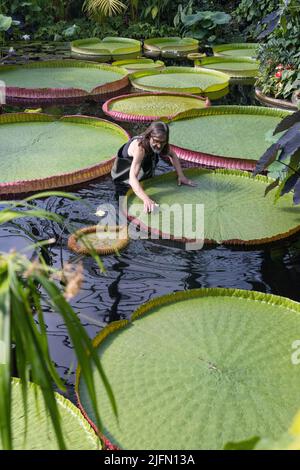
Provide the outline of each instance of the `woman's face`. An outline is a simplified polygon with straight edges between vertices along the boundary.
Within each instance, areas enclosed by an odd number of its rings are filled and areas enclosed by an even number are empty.
[[[149,140],[150,146],[154,153],[155,153],[159,154],[166,144],[167,143],[165,139],[160,136],[151,136]]]

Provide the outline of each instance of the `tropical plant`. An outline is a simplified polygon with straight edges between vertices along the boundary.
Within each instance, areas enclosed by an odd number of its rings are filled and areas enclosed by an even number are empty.
[[[190,0],[188,4],[184,7],[180,4],[176,15],[174,18],[174,25],[178,27],[181,25],[181,33],[185,36],[190,36],[200,40],[206,39],[210,42],[213,42],[216,38],[216,28],[220,25],[228,24],[231,18],[230,15],[221,11],[198,11],[192,15],[193,4],[193,0]]]
[[[13,347],[15,357],[16,371],[22,382],[22,394],[25,410],[27,402],[27,381],[31,381],[40,386],[43,395],[45,406],[54,428],[59,447],[64,450],[65,442],[62,433],[58,410],[53,389],[53,383],[61,390],[66,391],[65,386],[58,374],[52,361],[49,349],[42,305],[45,301],[62,317],[70,336],[78,361],[86,378],[91,400],[96,411],[97,403],[91,364],[95,365],[102,377],[112,406],[116,414],[116,406],[112,391],[86,332],[68,301],[79,290],[82,277],[82,269],[79,264],[74,267],[67,265],[60,273],[48,266],[40,253],[38,260],[30,261],[25,255],[14,251],[7,253],[0,253],[0,352],[0,435],[3,449],[12,449],[11,392],[12,359],[11,352]],[[73,196],[58,192],[45,192],[18,202],[9,202],[1,201],[0,225],[20,218],[29,217],[47,218],[58,223],[63,223],[62,216],[37,208],[34,204],[34,199],[56,195],[78,200]],[[49,244],[49,240],[36,243],[34,248],[40,248]],[[57,283],[58,279],[64,287],[63,293]],[[100,418],[97,411],[97,419],[100,424]]]
[[[286,99],[290,99],[295,91],[299,89],[300,57],[299,49],[300,35],[300,5],[298,0],[282,0],[278,8],[268,15],[261,21],[259,39],[266,41],[260,46],[258,55],[261,65],[256,85],[266,94],[277,97],[281,97]]]
[[[278,0],[262,0],[258,2],[254,0],[241,0],[238,6],[233,13],[233,18],[237,21],[244,33],[248,38],[252,40],[256,36],[255,32],[256,32],[258,23],[266,16],[266,14],[271,13],[278,5]]]
[[[124,3],[119,0],[85,0],[83,7],[83,10],[90,16],[97,19],[102,19],[106,17],[121,14],[128,7]]]
[[[266,189],[265,194],[276,188],[275,202],[280,197],[292,191],[294,204],[300,204],[300,110],[291,115],[284,118],[277,126],[273,134],[276,135],[284,132],[266,151],[259,160],[253,174],[255,175],[268,168],[277,174],[276,178]]]

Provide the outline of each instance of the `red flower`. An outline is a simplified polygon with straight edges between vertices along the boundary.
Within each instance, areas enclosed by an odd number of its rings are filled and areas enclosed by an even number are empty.
[[[275,77],[280,79],[282,77],[282,73],[283,72],[279,71],[275,73]]]

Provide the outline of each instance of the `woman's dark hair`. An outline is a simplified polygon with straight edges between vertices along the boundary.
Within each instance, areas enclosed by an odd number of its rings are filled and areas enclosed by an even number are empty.
[[[164,139],[166,142],[160,153],[163,155],[168,155],[169,151],[169,127],[166,123],[158,121],[159,122],[153,122],[141,135],[141,139],[139,145],[147,152],[151,151],[150,141],[150,137],[156,137],[154,138]]]

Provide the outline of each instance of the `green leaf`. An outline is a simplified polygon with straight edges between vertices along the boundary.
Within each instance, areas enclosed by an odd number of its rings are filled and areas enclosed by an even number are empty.
[[[11,27],[12,23],[12,18],[4,15],[2,14],[0,14],[0,33],[1,31],[4,32],[6,31]]]

